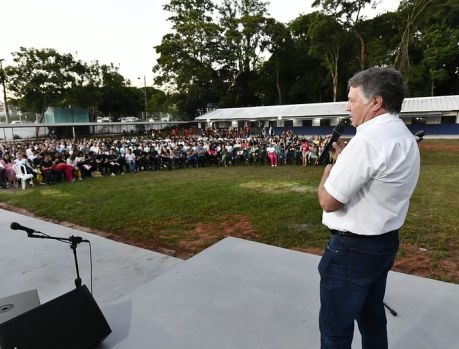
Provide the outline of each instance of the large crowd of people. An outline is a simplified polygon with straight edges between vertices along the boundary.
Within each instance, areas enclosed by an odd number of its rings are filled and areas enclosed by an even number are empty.
[[[134,136],[136,135],[101,138],[60,139],[48,138],[41,141],[28,141],[5,143],[0,143],[0,176],[2,188],[8,188],[14,185],[16,181],[15,164],[22,165],[22,169],[33,175],[37,183],[50,184],[65,180],[71,182],[97,176],[114,176],[143,171],[167,170],[215,166],[224,167],[238,165],[266,165],[274,167],[284,165],[316,166],[322,148],[327,141],[327,137],[302,137],[289,130],[277,135],[250,135],[248,128],[221,129],[207,128],[197,133],[191,131],[179,132],[175,130],[168,132],[155,131],[150,135]]]

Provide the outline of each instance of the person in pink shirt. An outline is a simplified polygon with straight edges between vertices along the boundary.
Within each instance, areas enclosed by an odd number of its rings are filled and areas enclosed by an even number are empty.
[[[305,138],[301,144],[302,160],[302,166],[307,166],[308,164],[309,146],[309,144],[307,140]]]
[[[271,143],[269,147],[265,150],[267,150],[268,157],[270,161],[272,167],[277,167],[278,165],[278,159],[276,154],[276,150],[273,144]]]

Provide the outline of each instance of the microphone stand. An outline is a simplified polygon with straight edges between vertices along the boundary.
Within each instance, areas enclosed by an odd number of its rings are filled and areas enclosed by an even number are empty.
[[[32,232],[27,232],[27,236],[31,238],[35,238],[46,239],[56,240],[67,243],[70,243],[70,247],[73,252],[77,276],[74,282],[76,287],[77,288],[81,287],[82,283],[79,272],[79,268],[76,249],[79,243],[83,242],[87,242],[87,240],[83,240],[82,238],[77,236],[73,236],[73,235],[68,238],[56,237],[50,236],[38,231],[34,231]]]

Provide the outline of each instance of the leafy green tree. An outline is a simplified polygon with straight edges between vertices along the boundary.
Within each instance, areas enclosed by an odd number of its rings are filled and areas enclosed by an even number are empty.
[[[292,70],[292,78],[289,85],[288,99],[290,103],[301,103],[312,102],[329,101],[333,93],[332,88],[327,82],[328,70],[322,63],[322,55],[314,55],[310,52],[313,45],[313,41],[310,35],[310,30],[311,26],[315,20],[317,14],[312,13],[301,15],[289,23],[289,29],[291,33],[294,47],[292,54],[292,61],[288,63]]]
[[[187,117],[197,116],[198,110],[203,109],[210,100],[217,98],[214,87],[219,83],[218,69],[216,61],[217,45],[219,30],[218,24],[214,23],[213,19],[215,7],[211,0],[171,0],[163,8],[172,13],[169,19],[172,23],[173,33],[166,34],[163,38],[161,44],[155,47],[159,57],[157,63],[152,70],[156,73],[155,83],[171,91],[175,91],[187,100],[179,104]]]
[[[158,112],[171,113],[177,113],[176,107],[174,103],[173,96],[172,94],[168,94],[158,89],[151,87],[147,87],[147,91],[149,98],[148,97],[147,108],[148,112],[153,115]]]
[[[313,6],[321,7],[322,11],[326,14],[335,18],[336,21],[342,25],[344,29],[350,32],[353,32],[359,41],[360,45],[360,52],[358,56],[358,60],[361,70],[365,69],[365,62],[367,54],[365,43],[365,39],[363,35],[364,26],[363,24],[365,17],[363,14],[363,10],[369,7],[375,9],[378,3],[378,0],[314,0]]]
[[[419,38],[418,42],[422,49],[423,53],[423,58],[420,64],[424,65],[430,82],[430,94],[435,96],[436,85],[449,79],[448,66],[459,54],[459,29],[455,29],[439,24],[435,24],[424,29]]]
[[[457,52],[457,48],[459,21],[459,2],[452,0],[403,0],[397,12],[402,16],[402,34],[395,61],[396,68],[404,72],[409,81],[410,93],[414,96],[421,96],[437,94],[451,94],[458,93],[459,87],[458,71],[459,67],[459,56]],[[427,80],[431,84],[426,84]]]
[[[142,107],[142,100],[135,88],[130,87],[128,82],[121,76],[113,65],[99,65],[98,62],[87,64],[76,59],[70,54],[62,54],[53,49],[38,49],[21,47],[19,51],[12,54],[15,65],[11,66],[7,70],[9,89],[14,95],[21,109],[39,114],[39,122],[43,121],[45,111],[50,106],[63,106],[74,105],[89,108],[93,117],[98,111],[111,115],[136,114]]]
[[[294,57],[290,56],[293,52],[293,42],[290,31],[288,29],[285,25],[272,19],[268,19],[267,32],[270,38],[267,48],[270,51],[271,55],[270,59],[264,65],[264,69],[268,68],[271,72],[273,76],[272,82],[274,80],[277,93],[277,104],[283,104],[286,100],[285,95],[288,88],[287,85],[291,77],[291,73],[292,67],[289,65]]]
[[[402,18],[399,12],[395,11],[396,12],[388,12],[365,21],[363,24],[364,34],[367,39],[366,43],[367,53],[367,57],[366,61],[369,66],[389,66],[393,67],[398,50],[401,38],[401,28]]]
[[[8,90],[12,92],[23,110],[28,110],[36,112],[40,115],[40,123],[43,119],[44,113],[49,106],[61,104],[65,99],[66,91],[71,89],[78,84],[79,75],[85,71],[85,66],[80,62],[75,60],[71,54],[61,54],[53,49],[43,49],[27,48],[21,47],[18,52],[13,53],[14,66],[9,66],[6,72],[8,79]]]
[[[112,64],[110,65],[102,65],[99,67],[100,71],[99,76],[96,80],[100,82],[100,103],[98,109],[106,115],[110,115],[111,117],[118,118],[124,115],[136,115],[144,108],[143,104],[144,97],[143,93],[140,89],[130,86],[130,83],[118,72],[118,68]]]
[[[311,14],[311,22],[308,33],[310,40],[309,52],[322,60],[322,64],[328,71],[332,79],[333,97],[333,101],[337,101],[339,83],[340,63],[342,52],[341,52],[348,38],[347,33],[335,19],[336,18],[316,12]]]
[[[403,31],[400,43],[395,60],[395,67],[402,72],[405,72],[409,70],[410,66],[409,50],[418,29],[418,24],[424,13],[433,0],[403,0],[399,7],[399,11],[404,18],[405,18]]]
[[[248,87],[256,83],[258,76],[258,69],[262,60],[262,55],[266,48],[270,38],[267,32],[268,23],[266,2],[258,0],[223,0],[222,4],[218,8],[220,16],[220,23],[221,33],[219,63],[220,63],[220,75],[227,88],[224,98],[220,104],[235,106],[243,106],[256,105],[260,102],[256,92]]]

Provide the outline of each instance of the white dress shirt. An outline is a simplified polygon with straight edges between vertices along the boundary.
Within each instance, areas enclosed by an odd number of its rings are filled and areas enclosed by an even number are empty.
[[[328,193],[345,206],[334,212],[323,212],[322,223],[331,229],[350,232],[362,235],[379,235],[399,228],[403,225],[408,209],[410,199],[418,181],[420,165],[420,159],[418,146],[414,137],[397,115],[387,113],[378,116],[357,127],[356,134],[340,154],[327,179],[324,186]]]

